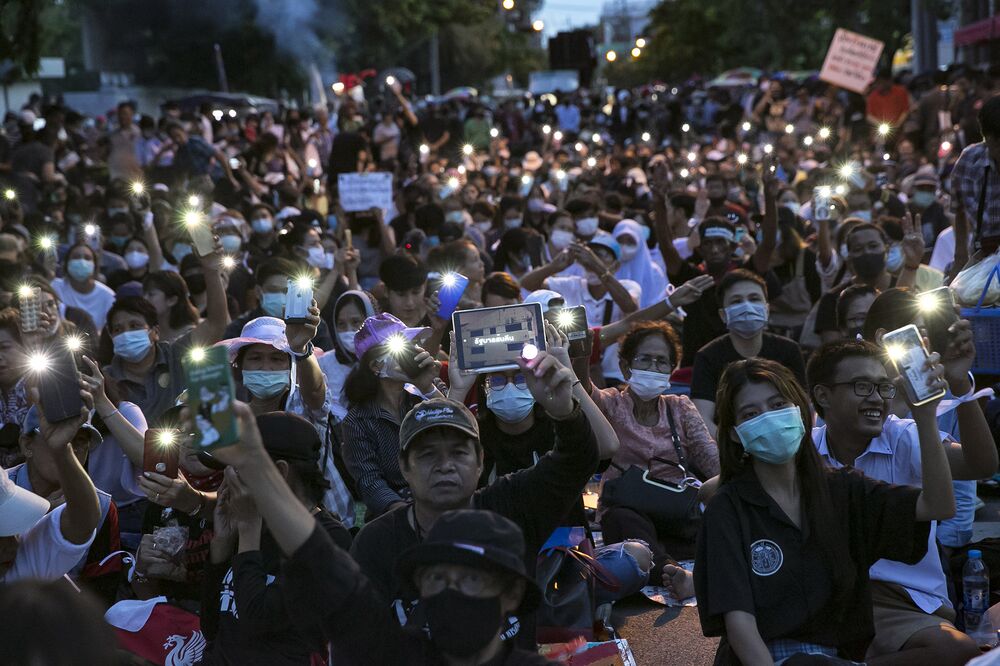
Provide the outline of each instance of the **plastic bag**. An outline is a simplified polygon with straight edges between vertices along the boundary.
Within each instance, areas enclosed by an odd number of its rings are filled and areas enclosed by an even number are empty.
[[[1000,301],[1000,277],[993,275],[1000,265],[1000,250],[999,250],[981,261],[959,272],[950,285],[954,293],[956,301],[960,304],[968,306],[976,306],[988,281],[989,287],[982,302],[982,306],[991,306]]]
[[[137,559],[145,562],[143,558],[144,553],[153,552],[167,561],[154,560],[144,567],[146,575],[151,578],[157,578],[176,581],[185,581],[187,577],[187,572],[183,557],[188,539],[188,528],[177,526],[158,527],[150,534],[144,534],[141,540]]]

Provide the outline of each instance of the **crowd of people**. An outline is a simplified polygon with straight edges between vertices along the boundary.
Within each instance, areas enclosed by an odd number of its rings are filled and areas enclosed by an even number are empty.
[[[976,365],[984,340],[959,315],[926,341],[926,361],[902,374],[888,357],[882,336],[913,323],[927,337],[934,322],[922,295],[947,286],[967,265],[988,260],[1000,244],[1000,99],[996,74],[959,66],[926,78],[879,71],[866,95],[774,75],[738,88],[709,88],[698,82],[506,99],[418,100],[392,80],[312,109],[138,108],[125,100],[107,118],[87,118],[57,101],[37,98],[5,119],[0,152],[0,565],[5,664],[542,664],[542,636],[599,636],[609,606],[656,585],[678,601],[695,598],[704,636],[720,637],[717,664],[965,664],[981,649],[964,631],[960,568],[973,541],[978,482],[998,473],[996,369]],[[534,302],[545,314],[545,349],[509,370],[470,374],[460,369],[452,320],[441,313],[443,275],[464,277],[458,311]],[[189,403],[188,364],[217,345],[231,364],[237,444],[205,451]],[[43,395],[58,381],[45,356],[63,344],[74,346],[83,410],[54,418]],[[345,211],[351,173],[391,173],[392,205]],[[573,551],[563,565],[584,578],[581,616],[557,612],[574,577],[551,578],[552,553]],[[150,457],[163,432],[176,434],[177,470]],[[306,279],[312,287],[312,304],[292,318],[290,285]],[[586,335],[571,336],[558,324],[560,312],[583,307]]]

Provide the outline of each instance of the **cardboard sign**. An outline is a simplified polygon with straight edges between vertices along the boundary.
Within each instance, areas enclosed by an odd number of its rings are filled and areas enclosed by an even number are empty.
[[[875,70],[884,47],[883,42],[843,29],[837,29],[827,53],[820,74],[821,80],[857,93],[864,93],[873,79]]]
[[[372,173],[343,173],[338,175],[338,191],[341,206],[345,212],[366,211],[374,207],[382,209],[384,217],[388,222],[388,212],[393,206],[392,190],[393,182],[392,174],[387,172],[374,172]]]

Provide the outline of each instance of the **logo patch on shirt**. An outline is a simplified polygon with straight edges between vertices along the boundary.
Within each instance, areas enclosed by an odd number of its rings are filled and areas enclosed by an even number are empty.
[[[783,553],[780,547],[774,541],[763,539],[753,543],[750,548],[750,553],[752,569],[754,573],[760,576],[770,576],[777,572],[781,567],[783,563]]]

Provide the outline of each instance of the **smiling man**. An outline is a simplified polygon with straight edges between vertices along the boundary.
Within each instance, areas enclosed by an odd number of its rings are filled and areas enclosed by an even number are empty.
[[[826,424],[813,429],[813,441],[825,462],[835,468],[853,466],[871,478],[895,484],[922,486],[920,442],[931,438],[944,446],[954,480],[989,478],[997,470],[997,452],[990,438],[971,437],[964,446],[940,431],[933,413],[930,418],[902,419],[890,413],[897,388],[884,367],[882,349],[866,341],[832,342],[820,348],[808,363],[807,376],[814,407]],[[880,559],[870,570],[876,636],[868,651],[869,660],[878,656],[877,664],[906,663],[962,664],[979,652],[975,643],[953,625],[956,614],[948,597],[947,586],[935,539],[936,523],[931,528],[926,556],[914,566]],[[967,411],[980,408],[973,402],[958,408]],[[930,356],[937,363],[937,353]]]

